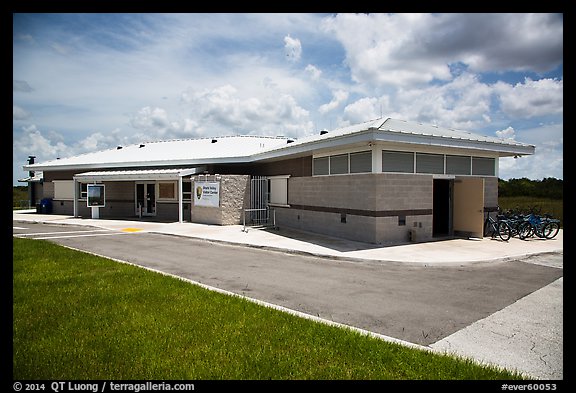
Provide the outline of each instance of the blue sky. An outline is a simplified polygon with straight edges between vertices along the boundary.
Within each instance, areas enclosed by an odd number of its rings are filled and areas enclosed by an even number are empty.
[[[526,177],[533,179],[548,177],[563,178],[563,16],[558,14],[260,14],[13,14],[13,184],[26,175],[21,169],[30,154],[39,162],[142,141],[241,134],[281,135],[299,138],[328,129],[382,117],[389,117],[466,130],[486,135],[507,137],[537,146],[535,156],[500,159],[500,177],[504,179]]]

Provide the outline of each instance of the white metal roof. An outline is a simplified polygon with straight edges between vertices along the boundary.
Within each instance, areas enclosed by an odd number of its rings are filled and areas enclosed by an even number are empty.
[[[180,165],[187,166],[218,162],[225,163],[237,163],[246,162],[252,155],[280,144],[286,144],[286,138],[282,137],[250,136],[224,136],[223,137],[192,139],[183,139],[163,141],[148,142],[119,147],[111,149],[48,161],[24,166],[31,169],[37,168],[58,170],[62,169],[116,168],[124,167]]]
[[[462,148],[495,152],[502,156],[534,154],[535,146],[508,139],[487,136],[465,131],[406,121],[388,118],[374,120],[333,130],[323,134],[318,134],[297,140],[287,145],[281,145],[266,152],[258,153],[258,155],[268,158],[280,154],[286,154],[291,151],[301,151],[310,150],[313,146],[315,150],[353,143],[370,142],[392,142],[423,145],[431,145],[454,148]]]
[[[513,140],[482,135],[465,131],[388,118],[369,121],[294,140],[282,137],[248,136],[230,136],[210,138],[184,139],[142,143],[40,163],[23,166],[24,170],[48,170],[137,167],[172,166],[190,167],[207,164],[238,163],[245,163],[286,157],[342,147],[354,144],[368,144],[372,142],[389,142],[477,150],[501,156],[526,155],[534,154],[535,146]]]

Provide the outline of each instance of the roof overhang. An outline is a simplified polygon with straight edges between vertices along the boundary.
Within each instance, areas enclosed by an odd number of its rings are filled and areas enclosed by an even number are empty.
[[[334,149],[345,146],[362,145],[370,146],[371,143],[379,142],[423,146],[429,146],[442,147],[450,149],[464,149],[489,153],[496,153],[499,157],[531,155],[536,151],[534,145],[501,143],[489,141],[477,141],[451,137],[426,135],[414,133],[400,133],[372,128],[362,131],[345,135],[339,135],[329,138],[320,139],[302,144],[289,145],[278,149],[272,150],[255,155],[253,161],[280,159],[287,156],[294,156]]]
[[[194,168],[162,169],[133,170],[111,171],[97,171],[81,173],[74,176],[74,180],[81,182],[114,181],[133,181],[156,180],[177,180],[180,178],[203,172],[205,168],[201,167],[196,167]]]

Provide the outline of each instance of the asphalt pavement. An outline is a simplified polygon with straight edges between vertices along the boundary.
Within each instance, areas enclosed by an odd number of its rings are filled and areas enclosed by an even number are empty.
[[[262,266],[253,257],[246,257],[246,262],[238,263],[237,270],[224,269],[221,263],[208,266],[194,266],[195,276],[178,265],[176,257],[171,265],[146,265],[145,252],[136,264],[177,275],[213,288],[221,288],[253,299],[258,299],[268,305],[311,318],[358,328],[383,338],[434,351],[447,352],[490,364],[517,370],[536,379],[563,380],[563,233],[551,240],[532,239],[524,241],[514,238],[507,242],[491,239],[451,239],[426,243],[406,243],[401,245],[372,245],[282,228],[275,230],[225,226],[225,227],[192,223],[163,223],[150,220],[93,220],[67,216],[40,215],[33,212],[15,212],[13,216],[14,233],[24,237],[53,239],[52,230],[34,231],[35,228],[29,224],[44,223],[57,229],[59,240],[54,240],[63,244],[83,244],[86,247],[97,237],[119,239],[115,234],[162,234],[169,237],[184,237],[214,244],[248,248],[310,258],[316,262],[301,262],[294,257],[292,265],[276,264],[274,269],[287,269],[280,271],[279,278],[298,273],[299,268],[303,276],[315,274],[310,269],[321,269],[323,264],[330,263],[330,268],[315,272],[325,276],[327,271],[335,275],[324,280],[332,286],[319,288],[320,292],[338,289],[342,297],[330,296],[314,304],[302,305],[306,298],[315,296],[308,287],[319,286],[315,283],[299,278],[303,283],[297,288],[282,288],[282,280],[273,280],[280,270],[268,270],[271,266]],[[352,296],[375,306],[361,310],[353,316],[332,302],[349,303]],[[420,303],[403,303],[402,293],[410,299],[410,288],[414,288],[413,295],[427,299]],[[270,288],[265,292],[261,283],[249,279],[258,270]],[[387,316],[393,316],[392,322],[378,322],[378,312],[387,307]],[[441,282],[451,271],[459,271],[459,280]],[[489,302],[474,302],[474,293],[484,293]],[[398,298],[384,303],[384,289]],[[406,328],[416,324],[429,327],[421,332]],[[364,288],[381,288],[361,295],[357,285]],[[362,282],[352,283],[347,278],[352,270],[357,280]],[[392,272],[403,279],[386,281]],[[525,283],[524,286],[515,285],[514,280]],[[76,225],[91,231],[76,230]],[[202,275],[197,274],[198,269],[204,269]],[[418,319],[427,314],[425,322]],[[119,248],[124,241],[116,240]],[[512,303],[503,299],[515,299]],[[390,310],[391,303],[397,308]]]

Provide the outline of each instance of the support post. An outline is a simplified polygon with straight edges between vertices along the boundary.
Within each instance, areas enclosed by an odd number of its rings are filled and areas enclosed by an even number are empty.
[[[178,194],[179,214],[179,223],[183,223],[183,177],[179,175],[178,190],[179,188]]]

